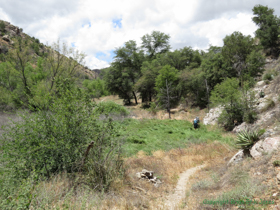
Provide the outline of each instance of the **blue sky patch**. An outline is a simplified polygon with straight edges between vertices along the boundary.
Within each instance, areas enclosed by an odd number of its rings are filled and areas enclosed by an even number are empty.
[[[82,27],[88,26],[90,29],[91,25],[91,22],[86,22],[88,23],[82,24]]]
[[[122,28],[122,22],[121,24],[122,18],[118,19],[113,19],[112,23],[113,21],[113,27],[115,28],[119,27],[117,28]]]
[[[72,42],[71,45],[71,47],[76,47],[75,42]]]
[[[112,62],[115,55],[114,50],[110,50],[108,54],[108,55],[105,53],[101,52],[97,52],[95,57],[99,59],[110,63],[111,62]]]

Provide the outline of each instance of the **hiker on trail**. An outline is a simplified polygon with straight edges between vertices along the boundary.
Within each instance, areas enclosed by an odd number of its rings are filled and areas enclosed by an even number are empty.
[[[193,121],[194,129],[197,129],[199,126],[199,119],[197,116]]]

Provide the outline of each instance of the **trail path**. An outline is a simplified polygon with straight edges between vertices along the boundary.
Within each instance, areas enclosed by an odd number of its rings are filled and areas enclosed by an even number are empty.
[[[165,199],[167,199],[165,203],[165,208],[170,210],[174,210],[179,203],[185,196],[186,191],[186,187],[189,177],[197,171],[205,166],[206,165],[202,165],[195,167],[191,168],[180,174],[180,176],[174,193],[170,195]]]

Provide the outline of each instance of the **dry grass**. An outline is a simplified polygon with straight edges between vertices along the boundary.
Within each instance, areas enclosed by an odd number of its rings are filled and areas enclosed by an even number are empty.
[[[146,109],[143,109],[142,106],[141,99],[139,99],[137,105],[133,103],[133,99],[131,105],[124,107],[128,108],[131,113],[130,115],[132,118],[139,119],[169,119],[169,116],[166,110],[160,110],[155,114],[153,114]],[[206,115],[207,113],[207,109],[200,110],[199,108],[192,109],[190,108],[184,108],[181,104],[180,106],[171,110],[171,119],[192,121],[197,116],[199,116],[201,122]],[[120,99],[118,96],[114,95],[110,95],[112,96],[107,96],[96,99],[95,100],[97,103],[103,101],[113,101],[118,104],[123,105],[123,99]]]
[[[250,206],[243,205],[242,209],[273,209],[276,204],[280,207],[279,194],[280,185],[275,176],[280,172],[280,167],[274,167],[272,163],[280,158],[280,153],[275,153],[273,154],[264,156],[255,160],[251,158],[246,159],[237,165],[233,165],[232,167],[227,167],[226,163],[222,161],[210,164],[207,167],[200,171],[198,175],[192,179],[188,187],[192,189],[185,201],[189,207],[183,209],[237,209],[237,206],[232,205],[220,206],[208,205],[202,204],[204,199],[212,200],[233,199],[239,199],[237,198],[244,195],[249,196],[246,198],[254,199],[260,201],[260,199],[274,201],[275,205],[266,205],[264,206],[255,204]],[[272,195],[278,193],[277,197]]]
[[[33,205],[37,207],[44,205],[50,209],[125,209],[159,209],[168,194],[172,192],[177,183],[180,173],[192,167],[206,163],[211,165],[217,160],[234,153],[234,151],[229,149],[219,142],[214,142],[210,144],[193,145],[185,149],[174,149],[167,152],[161,151],[154,151],[151,156],[147,156],[144,152],[140,151],[136,157],[132,157],[125,160],[126,172],[123,180],[115,180],[109,192],[105,194],[99,193],[89,190],[82,186],[74,187],[73,181],[69,180],[66,175],[59,175],[55,176],[49,181],[40,183],[36,188],[37,196],[34,200]],[[151,170],[163,183],[157,188],[151,183],[145,180],[140,180],[136,177],[136,173],[144,169]]]

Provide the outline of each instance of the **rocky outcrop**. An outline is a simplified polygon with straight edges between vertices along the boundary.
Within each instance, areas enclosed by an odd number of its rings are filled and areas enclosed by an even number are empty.
[[[261,156],[265,154],[269,154],[273,152],[274,151],[279,149],[280,141],[280,137],[276,137],[270,138],[270,137],[263,140],[259,141],[250,149],[250,153],[253,158],[261,157]]]
[[[217,123],[218,119],[218,118],[222,112],[223,111],[223,107],[222,106],[218,106],[218,107],[210,109],[209,113],[206,113],[208,114],[204,117],[203,122],[204,125],[209,125],[207,124],[213,125]]]
[[[233,164],[235,164],[243,160],[243,159],[245,155],[243,150],[239,150],[229,161],[227,165],[229,166]]]
[[[243,157],[250,157],[257,158],[267,154],[269,154],[280,149],[280,137],[269,137],[262,140],[256,142],[250,150],[239,150],[230,160],[227,165],[228,166],[239,163],[240,162],[245,158]]]

